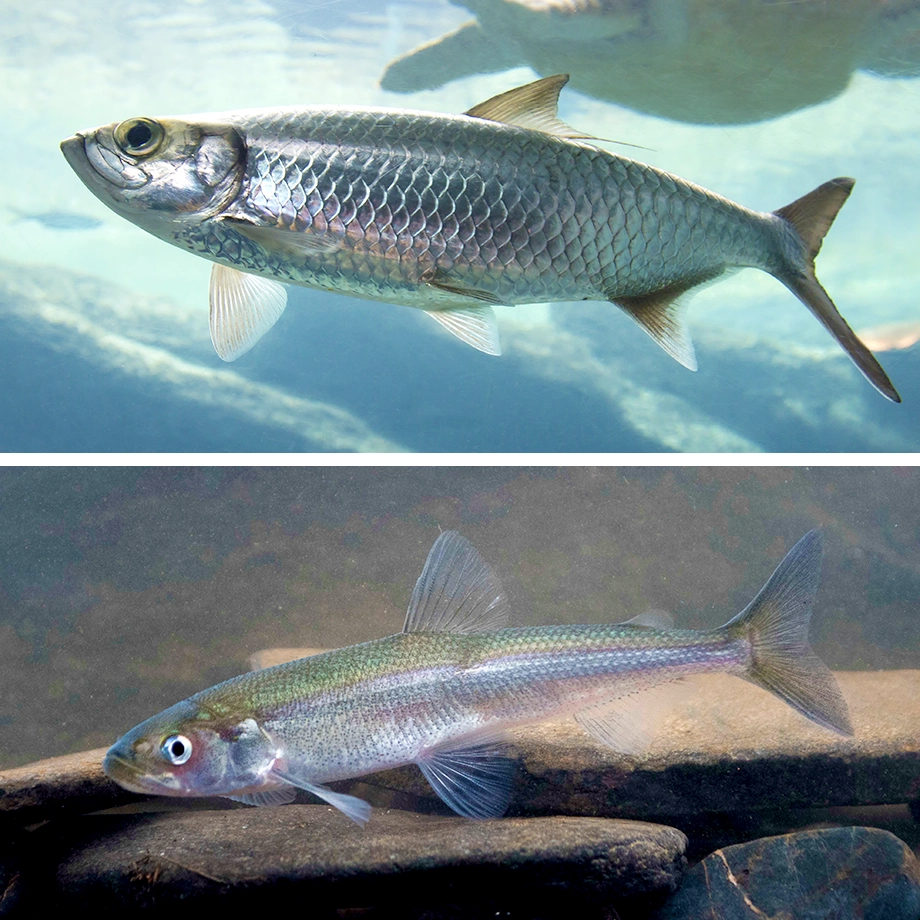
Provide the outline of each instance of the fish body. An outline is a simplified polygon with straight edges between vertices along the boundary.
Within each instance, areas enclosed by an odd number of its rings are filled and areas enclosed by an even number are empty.
[[[695,370],[694,350],[681,315],[679,296],[735,267],[755,267],[773,274],[807,304],[884,396],[899,398],[881,367],[844,321],[814,275],[813,260],[830,225],[852,188],[853,179],[836,179],[775,214],[759,213],[656,168],[602,150],[556,117],[558,95],[567,78],[561,74],[512,90],[456,116],[385,108],[299,108],[265,109],[163,119],[137,118],[79,133],[61,143],[63,152],[84,183],[113,210],[162,239],[214,262],[210,290],[211,338],[220,357],[231,361],[248,350],[277,320],[286,304],[285,282],[423,309],[464,342],[492,355],[501,353],[492,305],[605,299],[622,308],[674,358]]]
[[[821,536],[813,531],[795,546],[754,601],[721,629],[701,631],[651,626],[647,615],[616,625],[495,628],[506,616],[501,586],[473,547],[457,533],[447,532],[436,541],[412,597],[403,633],[239,676],[193,696],[134,728],[112,746],[103,764],[110,777],[133,791],[181,796],[222,795],[252,804],[279,804],[292,800],[297,787],[314,793],[360,822],[368,819],[369,807],[359,799],[329,790],[324,784],[410,763],[418,764],[439,795],[458,813],[476,818],[502,814],[509,800],[513,764],[501,742],[509,729],[570,714],[602,744],[633,754],[645,747],[644,712],[633,705],[655,687],[704,671],[731,673],[766,687],[818,724],[845,734],[852,732],[846,707],[832,675],[807,646],[807,629],[821,556]]]

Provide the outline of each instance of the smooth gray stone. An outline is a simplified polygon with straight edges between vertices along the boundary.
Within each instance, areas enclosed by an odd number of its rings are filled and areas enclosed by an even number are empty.
[[[679,891],[662,909],[655,920],[764,920],[768,918],[794,918],[798,920],[837,920],[853,918],[864,920],[918,920],[920,916],[920,865],[906,844],[894,835],[874,828],[856,827],[815,830],[757,840],[716,851],[688,872]]]
[[[233,897],[234,910],[251,899],[263,909],[283,903],[332,907],[398,904],[440,904],[484,899],[487,889],[506,905],[550,899],[556,894],[594,902],[674,892],[682,875],[686,837],[674,828],[629,821],[567,817],[479,821],[396,812],[375,812],[364,829],[327,806],[295,805],[281,807],[122,816],[87,816],[59,829],[50,824],[37,833],[36,851],[57,866],[53,880],[40,887],[45,897],[62,909],[79,904],[97,907],[172,905],[192,901],[198,904]]]

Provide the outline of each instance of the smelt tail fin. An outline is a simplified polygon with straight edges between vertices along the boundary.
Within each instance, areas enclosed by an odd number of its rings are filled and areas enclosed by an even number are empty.
[[[792,548],[749,606],[723,627],[731,636],[748,639],[751,649],[751,658],[746,678],[772,692],[815,723],[844,735],[853,735],[848,708],[832,673],[814,653],[808,642],[808,631],[813,601],[818,584],[823,542],[820,532],[812,529]]]
[[[802,240],[805,271],[778,273],[777,277],[802,301],[837,341],[873,386],[887,398],[900,403],[900,397],[881,365],[848,325],[815,275],[814,261],[820,250],[824,237],[853,188],[855,180],[843,177],[825,183],[803,197],[776,211],[775,215],[792,226]]]

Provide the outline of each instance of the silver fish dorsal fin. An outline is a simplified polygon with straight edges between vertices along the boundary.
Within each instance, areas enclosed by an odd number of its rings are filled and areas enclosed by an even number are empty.
[[[212,267],[209,294],[210,311],[209,318],[212,343],[219,357],[226,362],[235,360],[248,351],[277,321],[285,309],[287,296],[284,286],[278,282],[215,263]]]
[[[577,130],[561,121],[557,115],[559,93],[569,79],[569,74],[557,74],[505,92],[476,105],[464,113],[469,116],[531,129],[566,138],[596,140],[593,136]]]
[[[508,613],[506,601],[499,581],[477,551],[465,538],[455,531],[447,531],[440,535],[430,550],[423,570],[416,583],[407,612],[403,633],[434,632],[467,633],[499,629],[507,625]]]

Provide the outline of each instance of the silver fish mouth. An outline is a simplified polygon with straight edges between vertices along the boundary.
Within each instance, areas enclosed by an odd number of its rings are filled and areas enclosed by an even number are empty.
[[[104,190],[106,186],[114,186],[119,189],[138,189],[147,184],[150,178],[146,172],[135,165],[135,161],[106,142],[101,130],[85,133],[79,132],[61,142],[61,150],[71,167],[88,187],[94,191]]]

